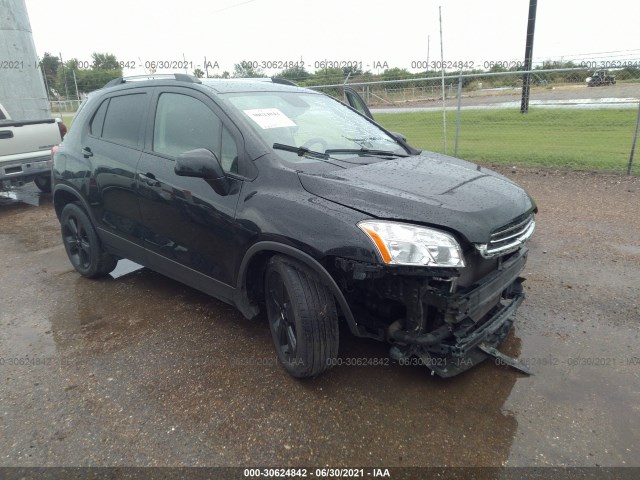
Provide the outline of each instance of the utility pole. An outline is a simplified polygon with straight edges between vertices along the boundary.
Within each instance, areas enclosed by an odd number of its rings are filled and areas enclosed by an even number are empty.
[[[527,32],[525,52],[525,56],[524,71],[529,72],[532,68],[532,57],[534,38],[537,4],[537,0],[530,0],[529,8]],[[521,106],[521,113],[527,113],[529,105],[530,81],[530,73],[525,73],[523,77],[523,82]]]
[[[429,64],[430,46],[430,35],[428,35],[427,52],[427,61],[426,70],[428,73],[429,68]]]
[[[77,80],[76,76],[75,69],[72,70],[74,81],[76,93],[76,96],[77,100],[80,100],[78,89]]]
[[[439,6],[439,12],[440,34],[441,56],[441,80],[442,98],[443,120],[443,132],[444,154],[448,153],[447,152],[446,124],[446,122],[445,84],[444,73],[445,75],[444,62],[443,46],[442,23],[441,6]]]
[[[61,52],[59,52],[60,64],[60,66],[62,70],[64,82],[65,92],[65,100],[69,100],[69,95],[67,82],[67,78],[64,65],[64,62],[62,58]]]

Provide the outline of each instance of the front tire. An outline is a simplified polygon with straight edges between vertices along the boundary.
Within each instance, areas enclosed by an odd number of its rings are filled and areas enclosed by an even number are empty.
[[[329,369],[335,362],[337,356],[339,340],[338,318],[334,299],[329,289],[320,282],[317,274],[304,265],[290,258],[278,255],[271,258],[267,267],[265,279],[265,295],[267,315],[276,351],[281,362],[288,373],[297,378],[313,377]]]
[[[83,276],[89,278],[95,278],[107,275],[116,268],[117,261],[113,256],[104,251],[92,223],[82,208],[73,202],[65,206],[61,214],[61,232],[64,245],[70,261],[76,270]]]

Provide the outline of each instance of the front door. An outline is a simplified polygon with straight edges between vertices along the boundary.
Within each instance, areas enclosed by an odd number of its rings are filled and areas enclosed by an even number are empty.
[[[137,170],[140,210],[144,226],[143,233],[144,245],[147,250],[151,267],[161,272],[169,272],[172,277],[222,298],[225,292],[215,292],[216,288],[231,285],[236,267],[236,229],[234,225],[236,207],[243,181],[238,174],[238,157],[243,145],[240,134],[210,99],[196,90],[174,87],[170,88],[158,88],[154,96],[152,111],[153,124],[148,128],[146,145]],[[218,195],[205,179],[177,176],[174,171],[177,155],[196,148],[207,148],[216,155],[228,176],[230,187],[228,195]],[[209,288],[203,284],[213,279]]]

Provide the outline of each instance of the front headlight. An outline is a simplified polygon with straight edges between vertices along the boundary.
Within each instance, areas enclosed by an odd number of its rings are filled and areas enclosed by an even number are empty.
[[[459,245],[453,236],[447,233],[429,228],[396,222],[367,220],[358,223],[358,227],[371,239],[385,263],[389,264],[443,267],[464,267],[464,259]]]

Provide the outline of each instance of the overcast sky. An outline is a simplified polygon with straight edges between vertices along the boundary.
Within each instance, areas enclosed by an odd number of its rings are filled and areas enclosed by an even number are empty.
[[[136,62],[135,70],[125,70],[125,74],[144,73],[144,65],[151,61],[179,61],[185,58],[193,68],[202,67],[205,56],[213,64],[218,61],[219,70],[210,69],[209,73],[221,73],[242,60],[290,62],[302,60],[311,72],[321,60],[362,62],[363,69],[377,72],[376,66],[400,67],[415,71],[425,68],[412,68],[412,62],[440,60],[438,6],[442,6],[444,61],[472,62],[480,68],[489,61],[522,61],[524,54],[529,0],[494,0],[482,1],[460,0],[399,0],[384,2],[357,0],[326,0],[307,2],[300,0],[231,0],[162,2],[145,0],[111,0],[104,2],[73,0],[26,0],[38,56],[48,52],[61,55],[65,61],[73,57],[89,61],[92,52],[114,53],[119,60]],[[597,60],[614,59],[640,62],[640,2],[636,0],[580,1],[558,0],[539,0],[535,35],[534,62],[549,59]]]

